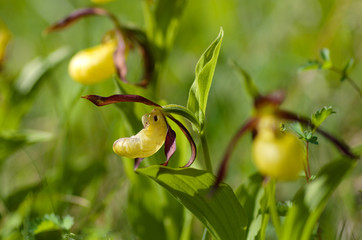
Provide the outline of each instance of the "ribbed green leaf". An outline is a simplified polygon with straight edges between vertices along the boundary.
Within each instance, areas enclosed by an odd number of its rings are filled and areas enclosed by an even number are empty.
[[[236,240],[245,239],[245,234],[247,223],[247,218],[242,207],[238,201],[233,191],[228,185],[224,184],[220,185],[219,189],[210,197],[210,192],[215,182],[215,176],[206,171],[189,168],[185,169],[174,169],[167,167],[155,165],[147,168],[141,168],[136,171],[139,173],[148,176],[164,188],[199,219],[216,239],[221,240]]]
[[[222,41],[223,37],[223,29],[220,29],[220,33],[216,39],[206,50],[202,55],[198,62],[196,66],[195,73],[195,79],[190,89],[187,106],[187,108],[193,112],[199,122],[202,131],[204,123],[205,114],[207,103],[208,96],[212,81]]]
[[[181,232],[183,217],[183,209],[175,199],[174,199],[164,190],[159,188],[156,183],[150,181],[145,176],[137,176],[137,180],[132,182],[129,192],[127,207],[127,214],[129,222],[132,226],[133,232],[137,235],[138,239],[157,240],[163,239],[172,240],[178,240]]]

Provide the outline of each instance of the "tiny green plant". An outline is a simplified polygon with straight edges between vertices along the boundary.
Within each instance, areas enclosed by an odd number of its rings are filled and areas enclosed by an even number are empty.
[[[301,67],[301,70],[310,70],[314,69],[329,70],[339,75],[340,77],[340,81],[342,82],[346,80],[347,81],[351,84],[351,85],[360,96],[362,99],[362,91],[358,84],[354,81],[350,75],[350,72],[354,64],[354,59],[350,58],[346,63],[343,68],[339,68],[335,66],[330,56],[330,50],[327,48],[325,48],[320,51],[320,55],[322,59],[321,61],[316,59],[312,60],[309,60],[305,65]]]

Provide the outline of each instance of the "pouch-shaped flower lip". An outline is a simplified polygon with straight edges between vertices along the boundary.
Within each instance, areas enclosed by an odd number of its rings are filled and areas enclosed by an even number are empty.
[[[161,148],[165,141],[168,128],[166,120],[162,113],[159,109],[155,108],[151,113],[147,114],[142,117],[142,121],[144,128],[134,136],[119,139],[114,142],[113,147],[113,151],[118,155],[127,157],[132,158],[143,158],[148,157],[154,154]]]
[[[259,172],[265,176],[268,176],[274,179],[282,181],[288,181],[297,179],[304,166],[305,154],[305,150],[302,141],[297,136],[286,130],[281,132],[280,128],[281,120],[273,116],[265,115],[259,119],[257,126],[256,125],[257,134],[252,143],[252,152],[253,160]]]
[[[113,40],[109,40],[109,41],[93,47],[82,50],[75,54],[70,61],[68,69],[71,77],[76,81],[83,84],[95,84],[101,82],[106,79],[110,78],[116,71],[113,62],[113,54],[115,50],[117,45],[117,41]]]

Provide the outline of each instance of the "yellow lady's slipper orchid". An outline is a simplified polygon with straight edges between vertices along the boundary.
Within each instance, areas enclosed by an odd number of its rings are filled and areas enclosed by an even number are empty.
[[[148,157],[156,153],[162,146],[164,144],[167,132],[167,124],[165,119],[162,113],[159,109],[154,109],[150,114],[146,114],[142,117],[142,121],[144,128],[140,132],[135,135],[128,138],[121,138],[115,141],[113,145],[113,151],[118,155],[127,157],[132,158],[143,158]]]
[[[254,162],[261,173],[275,179],[284,181],[297,179],[298,175],[303,169],[303,163],[305,159],[305,150],[303,144],[298,138],[298,137],[286,131],[282,132],[279,125],[279,120],[271,116],[262,116],[257,127],[258,133],[253,143],[252,152]]]
[[[113,60],[113,54],[116,48],[117,44],[117,40],[110,40],[106,42],[101,44],[81,51],[74,55],[70,61],[68,70],[70,75],[74,80],[83,84],[93,84],[98,83],[112,76],[116,71]]]

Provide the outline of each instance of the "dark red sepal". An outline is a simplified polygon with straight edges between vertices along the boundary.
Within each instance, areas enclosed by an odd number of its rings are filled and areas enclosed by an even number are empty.
[[[78,9],[73,12],[65,18],[59,21],[55,24],[47,28],[45,31],[47,33],[54,31],[63,29],[69,26],[75,22],[85,17],[95,15],[106,16],[110,18],[117,25],[119,25],[114,15],[113,15],[104,9],[100,8],[81,8],[83,9]]]
[[[134,161],[135,159],[134,166],[134,170],[135,172],[144,158],[135,158]]]
[[[237,143],[241,136],[243,136],[247,131],[252,130],[254,129],[257,123],[257,118],[252,118],[242,125],[242,126],[237,132],[234,136],[229,143],[224,155],[223,159],[218,171],[216,180],[214,185],[216,189],[220,182],[224,179],[229,160],[234,149]]]
[[[96,95],[89,95],[81,97],[84,98],[90,101],[96,105],[98,106],[102,106],[121,102],[134,102],[143,103],[143,104],[152,106],[161,107],[160,105],[148,99],[138,95],[116,94],[118,95],[113,95],[108,97],[104,97]]]

